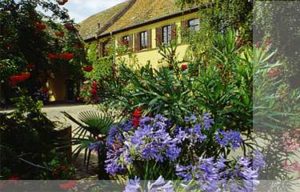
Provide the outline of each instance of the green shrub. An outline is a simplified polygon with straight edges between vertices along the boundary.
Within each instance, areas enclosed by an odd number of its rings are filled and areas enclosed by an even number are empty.
[[[215,118],[215,122],[226,129],[231,129],[250,132],[252,127],[252,86],[253,88],[252,81],[253,81],[252,74],[252,65],[243,56],[244,51],[252,48],[250,47],[243,47],[239,48],[236,42],[236,35],[233,31],[229,31],[224,34],[220,34],[215,36],[213,44],[213,49],[209,51],[208,63],[203,62],[199,64],[198,76],[196,77],[193,86],[198,106],[200,110],[209,111],[212,113]]]
[[[55,137],[55,131],[54,129],[56,125],[45,116],[41,111],[42,103],[40,102],[36,102],[27,96],[21,96],[15,99],[16,105],[16,110],[11,113],[0,113],[0,151],[2,155],[0,159],[1,169],[0,175],[5,179],[6,179],[12,175],[16,175],[22,179],[51,179],[55,178],[52,174],[55,168],[65,160],[65,154],[61,154],[57,153],[56,149],[58,141]],[[55,166],[52,164],[55,159]],[[56,179],[60,177],[57,174]],[[68,174],[66,171],[64,174]]]

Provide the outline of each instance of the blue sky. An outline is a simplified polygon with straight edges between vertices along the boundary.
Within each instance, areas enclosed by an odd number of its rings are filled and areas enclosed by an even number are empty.
[[[127,1],[125,0],[70,0],[63,6],[69,10],[69,14],[71,18],[74,18],[76,23],[78,23],[90,16],[96,13],[106,9],[115,5],[122,2]]]

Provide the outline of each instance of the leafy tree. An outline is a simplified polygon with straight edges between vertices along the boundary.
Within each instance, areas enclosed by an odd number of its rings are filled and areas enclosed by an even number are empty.
[[[61,71],[68,71],[72,76],[77,78],[81,73],[81,66],[85,59],[84,49],[74,22],[70,19],[66,9],[60,7],[63,3],[59,1],[60,5],[55,1],[33,0],[22,0],[18,1],[12,0],[4,0],[0,2],[0,35],[1,39],[0,44],[0,79],[4,87],[9,90],[9,85],[17,85],[28,87],[31,94],[36,91],[35,88],[40,87],[51,74]],[[25,73],[29,80],[22,81]]]

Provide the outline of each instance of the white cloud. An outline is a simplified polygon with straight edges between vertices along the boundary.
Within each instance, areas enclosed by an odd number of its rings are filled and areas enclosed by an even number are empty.
[[[70,17],[75,19],[75,22],[79,23],[79,22],[96,13],[111,7],[122,2],[127,1],[125,0],[70,0],[63,6],[69,10],[69,13]]]

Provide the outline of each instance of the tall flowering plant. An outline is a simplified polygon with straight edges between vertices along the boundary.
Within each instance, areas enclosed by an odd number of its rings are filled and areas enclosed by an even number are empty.
[[[216,189],[241,188],[250,188],[255,186],[256,182],[252,182],[257,179],[259,170],[263,165],[263,159],[261,155],[257,154],[256,162],[248,156],[229,159],[227,156],[230,150],[237,150],[244,142],[239,132],[231,130],[224,130],[214,127],[214,121],[209,114],[205,114],[199,117],[195,115],[185,118],[186,125],[182,127],[174,125],[171,121],[161,115],[157,115],[154,117],[145,116],[140,119],[138,127],[134,126],[132,121],[128,121],[118,126],[112,128],[108,137],[107,142],[108,150],[106,164],[106,170],[111,176],[122,175],[127,175],[131,178],[138,177],[134,180],[129,182],[129,185],[137,185],[138,178],[145,180],[154,180],[161,177],[168,179],[182,179],[188,182],[190,187],[199,187],[204,191],[219,191]],[[135,186],[127,186],[128,189]],[[236,183],[237,180],[242,182]],[[231,182],[230,186],[227,181]],[[251,181],[254,185],[250,185]]]

